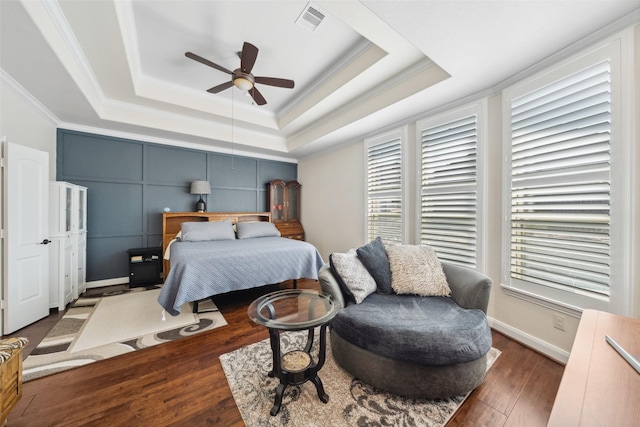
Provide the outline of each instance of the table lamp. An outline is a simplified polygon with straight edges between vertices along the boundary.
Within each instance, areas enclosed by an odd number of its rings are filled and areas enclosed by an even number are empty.
[[[199,194],[200,197],[196,204],[196,212],[206,212],[206,204],[202,197],[203,194],[210,194],[211,192],[210,183],[207,181],[191,181],[190,194]]]

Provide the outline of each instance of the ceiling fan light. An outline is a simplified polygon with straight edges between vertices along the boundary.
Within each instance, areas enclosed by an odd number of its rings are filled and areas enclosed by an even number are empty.
[[[239,89],[247,91],[253,88],[253,84],[250,80],[243,77],[236,77],[233,82],[235,86]]]

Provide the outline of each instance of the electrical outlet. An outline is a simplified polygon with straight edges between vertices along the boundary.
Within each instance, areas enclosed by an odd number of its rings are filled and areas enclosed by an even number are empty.
[[[565,331],[565,317],[557,313],[553,313],[553,327],[558,330]]]

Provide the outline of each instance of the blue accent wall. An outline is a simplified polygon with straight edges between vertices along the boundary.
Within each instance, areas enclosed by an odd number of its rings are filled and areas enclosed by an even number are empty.
[[[73,131],[58,128],[57,137],[57,179],[88,187],[87,202],[87,282],[129,276],[127,249],[142,247],[162,247],[162,211],[167,206],[174,212],[193,211],[199,196],[189,194],[191,180],[207,180],[211,183],[212,194],[204,196],[208,211],[267,211],[267,189],[269,181],[276,179],[297,180],[297,164],[216,153]]]

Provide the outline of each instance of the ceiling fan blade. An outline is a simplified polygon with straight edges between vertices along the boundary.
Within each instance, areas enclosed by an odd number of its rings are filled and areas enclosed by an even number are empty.
[[[212,93],[218,93],[233,86],[233,81],[230,80],[226,82],[211,88],[207,90],[207,92]]]
[[[255,77],[255,82],[257,83],[284,88],[294,88],[294,82],[293,80],[277,78],[267,77]]]
[[[255,46],[247,42],[244,42],[243,47],[240,58],[241,60],[241,70],[246,73],[250,73],[256,61],[258,53],[258,48]]]
[[[264,105],[267,103],[265,99],[261,93],[259,92],[257,88],[254,87],[248,91],[258,106],[259,105]]]
[[[232,72],[221,66],[210,61],[195,54],[191,52],[186,52],[185,55],[187,57],[194,60],[218,70],[224,72],[228,74],[232,74]]]

